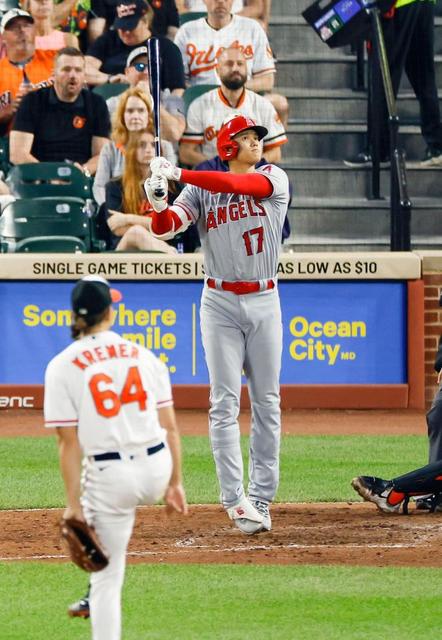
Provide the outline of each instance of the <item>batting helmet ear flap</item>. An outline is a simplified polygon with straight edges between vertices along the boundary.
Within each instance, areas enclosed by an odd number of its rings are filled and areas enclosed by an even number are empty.
[[[239,145],[237,141],[232,140],[222,145],[222,159],[227,161],[232,159],[236,157],[238,155],[239,149]]]

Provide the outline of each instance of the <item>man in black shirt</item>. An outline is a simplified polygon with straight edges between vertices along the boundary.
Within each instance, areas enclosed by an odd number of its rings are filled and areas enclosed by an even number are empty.
[[[22,101],[16,115],[13,128],[10,134],[10,160],[15,164],[29,162],[70,160],[76,164],[86,173],[95,174],[99,154],[109,135],[110,129],[109,113],[104,99],[84,88],[85,76],[85,63],[83,54],[75,48],[65,47],[57,53],[54,70],[54,85],[28,94]]]
[[[147,0],[154,11],[152,26],[152,35],[157,36],[168,36],[172,41],[179,26],[179,15],[175,0]],[[115,7],[119,4],[118,0],[92,0],[92,8],[91,12],[93,16],[90,22],[93,27],[94,33],[98,35],[89,41],[91,42],[111,28],[117,15]]]
[[[106,32],[91,44],[87,51],[86,58],[86,78],[89,85],[101,85],[107,83],[127,82],[124,73],[127,58],[131,51],[146,44],[146,40],[152,36],[152,31],[153,10],[145,0],[121,0],[116,9],[117,15],[114,24],[114,29]],[[161,62],[160,80],[162,90],[168,89],[176,95],[182,95],[185,88],[184,68],[181,53],[177,46],[169,39],[162,36],[158,38]]]

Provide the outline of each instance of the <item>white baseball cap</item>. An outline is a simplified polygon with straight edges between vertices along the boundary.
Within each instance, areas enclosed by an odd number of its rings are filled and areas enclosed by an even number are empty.
[[[135,49],[129,53],[126,63],[126,67],[130,67],[133,61],[137,58],[141,56],[146,56],[148,55],[147,48],[146,46],[140,46]]]
[[[30,22],[34,23],[34,20],[31,14],[23,10],[18,8],[14,8],[4,13],[1,19],[0,26],[0,34],[3,34],[7,25],[13,20],[20,17],[27,18]]]

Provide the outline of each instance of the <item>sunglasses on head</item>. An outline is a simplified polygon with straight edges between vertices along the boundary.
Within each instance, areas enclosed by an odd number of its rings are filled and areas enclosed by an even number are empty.
[[[143,72],[147,69],[148,65],[147,63],[142,62],[138,62],[131,65],[136,69],[137,72]]]

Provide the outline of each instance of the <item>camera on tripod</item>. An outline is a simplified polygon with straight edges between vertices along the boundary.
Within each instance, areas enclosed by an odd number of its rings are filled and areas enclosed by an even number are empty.
[[[320,37],[329,47],[334,48],[356,43],[357,41],[369,38],[371,32],[370,19],[368,11],[373,8],[377,8],[382,13],[389,11],[396,0],[317,0],[304,11],[302,15]]]

